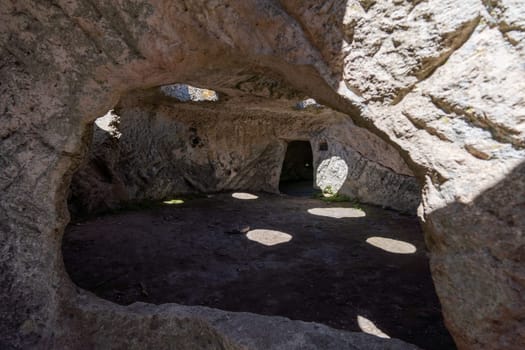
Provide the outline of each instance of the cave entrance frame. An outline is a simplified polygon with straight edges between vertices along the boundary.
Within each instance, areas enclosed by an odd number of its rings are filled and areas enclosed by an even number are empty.
[[[307,196],[312,195],[315,188],[315,172],[313,147],[311,141],[307,139],[291,139],[284,140],[285,148],[281,169],[279,181],[279,191],[282,193],[301,196]]]
[[[107,305],[86,295],[83,302],[79,301],[73,284],[65,275],[60,256],[60,238],[68,220],[65,199],[71,175],[82,158],[87,122],[113,107],[120,94],[128,90],[191,80],[210,86],[210,73],[229,68],[228,78],[233,69],[256,66],[280,71],[290,83],[316,100],[353,117],[370,131],[379,135],[399,149],[428,192],[435,191],[448,179],[443,177],[440,169],[448,170],[451,165],[420,158],[421,153],[409,146],[412,140],[387,136],[387,128],[397,135],[395,127],[382,118],[374,126],[373,108],[344,101],[345,89],[342,79],[343,55],[337,54],[345,42],[331,50],[330,41],[313,41],[318,32],[308,38],[298,12],[296,19],[274,2],[228,2],[230,7],[207,12],[208,16],[194,16],[203,13],[204,3],[196,2],[183,12],[175,4],[157,12],[154,4],[109,6],[110,11],[101,11],[94,17],[91,11],[77,11],[74,1],[72,6],[40,6],[34,1],[17,3],[12,12],[7,10],[3,24],[7,46],[1,67],[8,125],[2,141],[3,170],[9,175],[4,191],[2,231],[5,242],[1,265],[6,294],[4,329],[11,338],[3,340],[5,344],[18,344],[20,348],[31,348],[30,341],[58,337],[57,330],[64,334],[71,323],[63,311],[68,305],[78,309],[92,301],[101,307],[91,314],[103,313]],[[449,186],[442,207],[426,203],[422,210],[430,251],[441,253],[435,260],[435,279],[444,287],[441,294],[457,340],[467,347],[497,339],[509,340],[514,328],[496,327],[489,329],[471,320],[509,320],[508,308],[495,309],[494,292],[513,293],[510,282],[500,277],[509,269],[506,259],[494,268],[491,254],[465,254],[454,246],[463,242],[454,235],[469,234],[461,221],[450,221],[446,211],[464,220],[479,217],[478,203],[464,205],[460,188]],[[464,298],[474,287],[460,278],[467,266],[487,264],[486,274],[466,276],[475,281],[484,281],[489,289],[478,298]],[[479,219],[479,229],[471,234],[486,248],[484,233],[497,239],[488,243],[491,248],[507,231],[505,225],[495,233],[485,219]],[[501,203],[491,200],[492,191],[482,192],[492,207],[511,208],[518,200]],[[134,313],[134,319],[126,323],[128,330],[138,323],[143,331],[145,314]],[[509,175],[507,191],[519,194],[519,182]],[[344,11],[339,11],[340,18],[333,18],[334,29],[347,28],[343,23]],[[235,10],[242,14],[233,21],[222,21],[224,13],[230,19]],[[88,322],[84,319],[82,336],[89,338]],[[471,29],[481,28],[478,13]],[[443,257],[454,257],[454,264],[446,264]],[[473,338],[481,332],[488,335],[482,340]],[[166,312],[159,321],[173,319]],[[459,305],[463,310],[460,316],[455,310]],[[261,18],[269,20],[259,26]]]
[[[95,344],[108,336],[107,330],[113,330],[119,344],[125,345],[134,330],[142,330],[145,339],[152,339],[151,344],[164,342],[188,342],[187,338],[195,339],[194,334],[204,339],[212,339],[219,347],[229,343],[227,330],[221,328],[221,334],[213,325],[188,319],[189,308],[183,310],[177,305],[122,307],[94,296],[90,293],[76,287],[65,270],[61,254],[61,241],[69,216],[67,206],[67,192],[71,184],[71,178],[87,154],[92,122],[117,105],[119,98],[129,92],[183,81],[195,86],[205,86],[221,92],[221,77],[234,76],[239,68],[249,67],[254,74],[274,72],[288,84],[325,105],[354,117],[372,132],[380,133],[373,125],[365,123],[359,107],[336,92],[321,75],[314,62],[310,65],[304,63],[303,54],[298,58],[278,58],[264,56],[257,52],[239,57],[238,51],[229,54],[223,50],[210,54],[214,39],[204,52],[191,53],[196,58],[190,63],[169,65],[159,68],[158,61],[151,59],[123,64],[117,68],[108,68],[101,80],[88,80],[82,84],[65,85],[60,92],[50,89],[45,92],[52,102],[41,106],[42,120],[54,120],[44,132],[57,139],[52,148],[47,144],[31,148],[32,159],[46,162],[46,167],[36,167],[29,176],[21,176],[20,181],[10,188],[6,197],[18,199],[12,206],[22,208],[30,202],[38,214],[33,219],[35,226],[26,226],[21,233],[9,228],[7,237],[17,237],[8,241],[7,246],[21,253],[9,257],[6,263],[9,274],[5,280],[13,280],[17,290],[31,291],[22,296],[15,294],[5,303],[9,310],[30,310],[30,314],[12,312],[12,318],[4,321],[9,327],[6,331],[18,339],[6,339],[5,343],[19,343],[21,348],[33,348],[33,341],[41,337],[53,347],[84,347],[88,344]],[[84,68],[83,73],[88,77],[100,77],[99,66],[86,66],[80,61],[75,63]],[[23,323],[26,329],[34,329],[38,336],[20,340],[20,327]],[[115,327],[115,317],[120,318],[127,327]],[[220,310],[211,310],[208,315],[210,319],[220,314]],[[20,227],[14,219],[3,227]],[[32,96],[22,92],[20,99],[32,100]],[[137,71],[157,73],[138,76]],[[38,273],[34,273],[34,266],[38,266]],[[182,319],[188,326],[181,327]],[[36,188],[29,194],[27,188]],[[63,76],[71,73],[64,69]],[[171,57],[170,63],[179,61]],[[40,193],[50,193],[42,198]],[[35,329],[34,324],[42,325]],[[162,332],[154,331],[160,327]],[[72,99],[78,103],[69,103]]]
[[[118,344],[125,344],[129,340],[126,332],[135,329],[144,329],[144,323],[154,318],[163,330],[162,334],[150,337],[156,341],[164,340],[186,342],[185,337],[193,331],[206,334],[219,345],[223,345],[227,340],[228,331],[221,328],[221,333],[211,324],[197,324],[190,319],[185,332],[181,332],[180,320],[187,317],[189,311],[182,311],[178,305],[149,306],[143,308],[123,307],[99,298],[84,290],[77,287],[66,272],[61,255],[61,241],[69,216],[67,205],[67,192],[71,184],[71,178],[87,155],[93,122],[117,105],[120,98],[131,91],[172,84],[180,81],[184,81],[195,86],[205,86],[220,92],[222,87],[208,83],[211,75],[200,72],[184,72],[189,75],[194,74],[196,79],[178,77],[174,72],[167,72],[166,75],[154,76],[151,80],[143,81],[132,86],[127,85],[128,81],[109,87],[86,87],[82,92],[91,98],[82,100],[75,106],[74,113],[66,109],[61,115],[65,125],[70,127],[66,141],[52,151],[56,157],[49,169],[53,172],[43,172],[38,185],[51,193],[50,197],[38,203],[44,208],[56,208],[55,215],[51,216],[46,214],[45,228],[37,238],[38,244],[29,239],[24,243],[39,247],[37,251],[28,250],[28,254],[19,255],[16,261],[34,261],[34,256],[38,256],[42,270],[35,282],[28,278],[23,282],[36,298],[42,307],[33,317],[43,320],[49,340],[59,347],[75,339],[78,348],[105,336],[99,329],[114,329],[114,316],[126,321],[127,329],[119,329]],[[349,101],[344,99],[333,90],[313,68],[302,65],[283,65],[281,70],[275,62],[266,62],[265,67],[273,67],[278,75],[283,77],[284,81],[300,90],[308,93],[322,103],[346,114],[360,116],[358,109]],[[231,69],[216,69],[214,74],[223,75],[231,74]],[[211,319],[223,311],[213,309],[205,316]],[[313,168],[316,168],[315,159],[317,149],[313,146]],[[298,82],[297,77],[310,77],[307,82]],[[51,333],[53,329],[61,329],[61,334],[56,336]],[[45,286],[42,290],[31,290],[33,286]],[[86,338],[76,336],[85,333],[91,334]],[[196,313],[201,312],[198,306],[186,309],[196,308]],[[35,237],[27,233],[24,237]],[[94,315],[88,319],[85,315]]]

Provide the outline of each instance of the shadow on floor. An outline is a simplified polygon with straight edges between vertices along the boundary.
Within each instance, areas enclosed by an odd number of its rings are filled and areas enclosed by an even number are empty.
[[[69,226],[64,237],[63,252],[66,268],[75,283],[103,298],[122,304],[140,301],[158,304],[172,302],[189,305],[204,305],[225,310],[284,316],[299,320],[319,322],[335,328],[353,331],[374,327],[391,337],[398,338],[426,349],[455,349],[453,342],[444,326],[429,270],[421,231],[417,218],[363,205],[361,211],[346,203],[326,203],[312,198],[271,195],[260,195],[252,199],[237,199],[225,193],[208,198],[193,199],[180,204],[98,218]],[[394,250],[369,244],[371,237],[389,238],[404,242],[416,249],[415,253],[397,254]],[[396,241],[383,240],[389,244]]]
[[[284,194],[291,196],[300,197],[305,197],[312,198],[316,193],[320,193],[320,191],[313,188],[312,180],[306,180],[304,181],[289,181],[281,182],[279,186],[279,191]]]

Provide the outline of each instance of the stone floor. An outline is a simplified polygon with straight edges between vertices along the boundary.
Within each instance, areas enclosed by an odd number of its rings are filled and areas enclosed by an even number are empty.
[[[157,304],[173,302],[188,305],[204,305],[225,310],[284,316],[292,319],[317,322],[338,329],[367,332],[378,336],[398,338],[426,349],[455,349],[453,342],[444,326],[430,274],[421,231],[417,218],[371,206],[356,206],[349,203],[327,203],[314,198],[263,194],[217,194],[191,199],[176,198],[159,206],[98,217],[69,225],[64,236],[63,251],[66,268],[74,283],[104,298],[123,305],[139,301]]]

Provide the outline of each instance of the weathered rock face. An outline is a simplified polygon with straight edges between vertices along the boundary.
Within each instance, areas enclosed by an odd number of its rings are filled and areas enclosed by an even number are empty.
[[[2,250],[0,256],[0,323],[2,348],[80,348],[95,344],[104,347],[111,315],[101,311],[102,302],[75,288],[64,273],[59,248],[61,235],[68,218],[65,202],[72,173],[81,162],[89,141],[89,123],[113,107],[126,91],[180,82],[211,88],[227,95],[286,96],[289,90],[267,83],[278,77],[294,88],[343,113],[397,149],[418,178],[424,183],[420,216],[425,229],[433,275],[448,326],[460,349],[519,349],[525,341],[523,322],[525,318],[525,285],[523,201],[524,195],[525,67],[525,5],[520,0],[336,1],[202,1],[182,2],[147,0],[112,2],[4,0],[0,4],[0,109],[2,124],[0,132],[0,237]],[[206,333],[215,348],[228,348],[227,333],[200,317],[202,328],[174,310],[160,321],[162,333],[144,330],[144,320],[152,315],[133,308],[121,308],[124,317],[110,339],[114,347],[129,343],[128,335],[139,329],[145,346],[163,339],[192,348],[197,335]]]
[[[74,177],[72,184],[71,211],[84,213],[113,208],[124,202],[167,198],[178,194],[215,192],[234,190],[264,191],[278,193],[281,169],[289,140],[308,140],[313,151],[314,186],[324,188],[328,187],[363,201],[414,213],[419,203],[420,189],[411,171],[395,149],[373,134],[354,125],[350,118],[327,108],[311,110],[295,110],[292,101],[271,102],[266,99],[236,99],[221,103],[183,104],[168,100],[161,105],[136,102],[137,96],[132,96],[117,106],[119,116],[110,114],[96,122],[93,143],[88,162]],[[113,115],[113,122],[106,123]]]

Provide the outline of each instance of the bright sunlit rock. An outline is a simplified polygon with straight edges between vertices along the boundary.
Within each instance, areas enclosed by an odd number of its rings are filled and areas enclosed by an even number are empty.
[[[246,235],[249,240],[262,244],[266,246],[272,246],[288,242],[292,240],[292,236],[289,234],[280,231],[263,229],[256,229],[248,232]]]
[[[314,208],[308,209],[308,213],[313,215],[329,217],[341,219],[339,218],[352,218],[365,217],[366,213],[363,210],[354,208],[332,207],[328,208]]]
[[[369,244],[373,246],[381,249],[391,253],[402,254],[412,254],[417,251],[416,247],[412,244],[404,241],[382,237],[370,237],[365,241]]]
[[[182,102],[214,102],[219,100],[219,97],[216,91],[213,90],[195,87],[187,84],[174,84],[170,85],[166,85],[161,87],[161,91],[167,96],[172,97]]]
[[[360,315],[357,316],[357,321],[358,325],[363,332],[369,334],[374,335],[381,338],[390,338],[390,336],[383,332],[370,320]]]
[[[340,157],[336,156],[332,156],[332,157],[322,160],[318,166],[316,172],[316,186],[324,190],[324,189],[329,188],[332,193],[337,193],[341,188],[345,182],[347,178],[348,174],[348,166],[345,160]]]
[[[120,116],[115,113],[114,110],[109,110],[104,116],[97,118],[94,123],[97,127],[107,133],[112,137],[117,138],[117,139],[121,137],[121,134],[119,130]]]
[[[248,193],[244,193],[240,192],[238,193],[234,193],[233,192],[232,197],[237,199],[248,200],[257,199],[258,197],[258,196]]]

